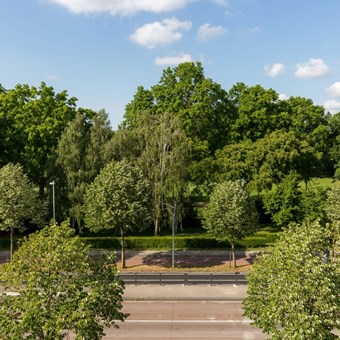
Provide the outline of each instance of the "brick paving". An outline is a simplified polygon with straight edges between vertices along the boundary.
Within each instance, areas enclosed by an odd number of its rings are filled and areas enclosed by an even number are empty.
[[[180,269],[186,269],[195,268],[208,269],[212,267],[223,270],[229,268],[229,263],[230,253],[227,251],[215,250],[217,251],[205,250],[189,251],[177,250],[175,252],[175,268]],[[172,251],[132,251],[126,250],[126,269],[136,271],[140,270],[145,271],[149,268],[155,270],[169,269],[172,265]],[[250,265],[254,262],[257,252],[252,252],[236,251],[236,261],[238,270],[243,271],[247,271]],[[9,261],[9,251],[0,251],[0,263],[4,263]],[[120,255],[120,251],[116,251],[118,268],[121,264]]]

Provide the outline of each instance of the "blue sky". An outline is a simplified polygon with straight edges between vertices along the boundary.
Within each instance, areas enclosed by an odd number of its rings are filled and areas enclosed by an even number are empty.
[[[236,82],[243,82],[249,86],[259,84],[267,89],[272,88],[278,92],[283,99],[293,95],[311,98],[315,104],[323,105],[331,112],[340,112],[340,0],[85,0],[0,0],[0,82],[7,90],[19,83],[37,86],[43,81],[52,86],[58,91],[67,90],[70,96],[78,97],[78,106],[99,110],[103,108],[108,112],[113,129],[122,121],[125,105],[131,100],[139,85],[149,88],[158,82],[163,69],[183,61],[201,61],[207,78],[211,78],[228,91]]]

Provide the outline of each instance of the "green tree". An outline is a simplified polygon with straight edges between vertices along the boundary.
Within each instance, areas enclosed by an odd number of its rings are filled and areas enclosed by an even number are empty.
[[[24,132],[18,125],[17,115],[21,112],[30,95],[30,90],[28,86],[22,86],[16,90],[0,91],[0,163],[0,167],[10,162],[23,164],[24,158],[25,137]]]
[[[277,185],[273,186],[271,190],[265,191],[262,195],[264,204],[267,214],[271,215],[273,221],[279,226],[283,226],[287,225],[291,222],[298,222],[301,197],[299,186],[299,178],[295,173],[291,173],[283,179],[283,181]]]
[[[152,186],[153,208],[153,212],[155,231],[155,235],[158,235],[163,219],[165,209],[170,205],[172,206],[174,202],[179,201],[184,187],[184,181],[188,173],[187,166],[189,161],[190,143],[183,132],[178,118],[168,113],[154,115],[144,114],[140,118],[137,131],[145,143],[140,155],[136,161],[139,166],[149,179]]]
[[[183,130],[188,138],[193,141],[193,148],[194,152],[193,156],[197,159],[201,157],[202,149],[204,149],[206,156],[212,155],[215,150],[224,146],[226,141],[229,137],[228,132],[231,117],[229,112],[230,106],[227,97],[227,92],[218,84],[210,79],[205,77],[203,68],[200,62],[185,62],[173,68],[166,68],[163,72],[159,82],[148,91],[139,86],[133,100],[126,106],[126,110],[122,127],[133,127],[137,126],[137,118],[142,114],[146,112],[153,114],[162,114],[166,112],[175,116],[180,120]]]
[[[40,224],[43,222],[44,208],[40,200],[38,199],[37,194],[27,176],[20,165],[10,163],[0,168],[0,230],[6,231],[10,231],[10,252],[12,257],[14,246],[14,236],[15,230],[23,231],[29,222]]]
[[[67,126],[60,138],[57,149],[57,162],[63,170],[66,175],[68,196],[70,203],[69,213],[72,225],[77,224],[80,229],[83,224],[83,210],[84,196],[87,186],[91,183],[108,161],[107,150],[108,144],[112,137],[112,133],[107,114],[104,110],[97,112],[90,110],[79,109],[75,118]]]
[[[154,99],[151,91],[146,89],[142,86],[138,86],[137,91],[134,96],[133,100],[126,105],[124,117],[123,124],[122,124],[124,128],[131,128],[136,127],[138,117],[146,112],[154,113]]]
[[[276,130],[253,142],[249,140],[242,141],[238,143],[226,145],[222,150],[217,150],[215,154],[218,167],[219,177],[223,179],[245,179],[249,184],[253,188],[259,193],[265,189],[270,189],[273,184],[279,184],[290,172],[294,171],[307,181],[311,175],[310,170],[306,173],[304,169],[309,164],[310,167],[316,166],[320,160],[318,155],[315,151],[306,141],[298,139],[293,131]]]
[[[93,231],[97,231],[105,229],[116,229],[120,230],[121,238],[121,255],[122,267],[125,268],[125,244],[124,237],[127,232],[135,230],[140,230],[148,226],[150,221],[150,213],[151,191],[149,182],[138,168],[134,167],[126,161],[119,162],[113,161],[107,165],[95,179],[88,188],[85,195],[85,223],[87,227]]]
[[[327,191],[327,195],[326,202],[324,206],[324,209],[329,220],[332,222],[340,221],[340,186],[333,186],[332,188]]]
[[[301,225],[291,224],[283,233],[272,249],[259,256],[249,274],[247,296],[243,303],[245,316],[253,320],[253,324],[258,327],[264,332],[270,334],[273,339],[303,340],[308,339],[337,339],[332,330],[340,327],[340,284],[339,257],[325,257],[325,251],[330,247],[330,239],[334,237],[339,238],[339,223],[337,232],[328,225],[324,227],[317,222],[306,222]]]
[[[236,143],[247,139],[253,141],[262,138],[267,134],[279,128],[284,124],[284,120],[280,119],[280,112],[278,108],[278,94],[272,89],[266,90],[259,85],[249,87],[242,83],[238,83],[230,89],[228,96],[234,107],[234,119],[231,128],[231,132],[232,142]]]
[[[167,68],[163,72],[159,83],[152,87],[152,91],[155,101],[156,111],[161,113],[168,112],[177,116],[180,120],[187,137],[193,140],[193,147],[199,151],[205,143],[208,151],[211,155],[217,149],[224,146],[228,138],[228,134],[231,118],[229,112],[230,106],[227,97],[227,92],[217,83],[205,77],[203,68],[201,63],[187,62],[179,65],[173,68]]]
[[[227,240],[231,245],[232,249],[233,267],[236,268],[235,245],[236,241],[253,234],[256,232],[258,221],[258,216],[254,202],[250,197],[244,186],[244,182],[239,180],[237,181],[228,181],[217,184],[211,195],[208,203],[204,209],[203,216],[203,227],[219,241],[223,241]]]
[[[76,98],[69,98],[66,90],[56,94],[53,88],[42,82],[39,88],[33,87],[26,85],[18,85],[14,88],[1,95],[0,102],[0,117],[3,117],[10,125],[13,135],[9,135],[6,144],[7,149],[14,145],[13,152],[14,156],[9,160],[16,163],[20,163],[31,180],[39,186],[39,198],[43,199],[45,189],[49,179],[53,177],[54,172],[55,152],[58,142],[58,140],[67,124],[72,120],[75,114]]]
[[[325,215],[324,208],[326,200],[326,190],[321,187],[313,185],[311,180],[306,187],[300,189],[301,193],[301,197],[299,213],[299,222],[301,222],[305,219],[308,219],[312,221],[316,220],[325,221]]]
[[[78,238],[73,236],[73,230],[65,225],[49,225],[40,231],[30,235],[21,245],[10,263],[4,267],[4,271],[0,273],[0,280],[7,291],[15,291],[18,295],[0,295],[0,337],[4,339],[63,339],[71,332],[77,335],[77,339],[101,339],[104,334],[103,327],[115,325],[117,320],[123,321],[127,315],[121,312],[122,306],[123,285],[119,278],[113,253],[106,253],[94,258],[89,255],[89,248]]]
[[[333,171],[335,170],[334,177],[338,179],[340,179],[340,112],[336,113],[338,114],[333,115],[331,119],[330,120],[330,127],[331,131],[330,138],[330,154],[334,168]]]

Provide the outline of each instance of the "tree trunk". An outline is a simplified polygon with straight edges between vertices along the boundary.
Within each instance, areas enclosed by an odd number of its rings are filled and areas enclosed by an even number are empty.
[[[123,270],[126,266],[125,259],[125,247],[124,232],[122,228],[121,231],[121,262],[122,268]]]
[[[235,248],[234,244],[231,244],[232,249],[232,253],[233,267],[235,270],[236,266],[236,259],[235,252]]]
[[[160,219],[158,218],[156,218],[155,221],[154,236],[158,236],[159,235],[159,231],[160,227],[159,228],[160,223]]]
[[[10,259],[11,261],[13,256],[14,250],[14,229],[15,228],[11,227],[10,232]]]
[[[44,198],[44,191],[46,184],[46,179],[43,177],[41,177],[39,181],[39,198],[42,202]]]

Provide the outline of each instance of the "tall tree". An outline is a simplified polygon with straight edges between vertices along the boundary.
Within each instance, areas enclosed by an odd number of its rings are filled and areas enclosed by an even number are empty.
[[[116,229],[120,230],[121,238],[121,255],[122,267],[125,268],[125,242],[124,237],[127,232],[135,230],[140,230],[148,226],[150,221],[150,213],[151,191],[149,182],[138,168],[134,167],[126,161],[119,162],[113,161],[107,165],[95,179],[87,189],[85,197],[85,223],[88,228],[93,231],[97,231],[105,229]]]
[[[123,321],[127,315],[121,312],[122,307],[123,283],[120,281],[113,254],[106,253],[92,258],[89,254],[89,248],[78,238],[73,236],[74,231],[65,225],[56,225],[48,226],[40,231],[30,235],[21,245],[10,264],[4,267],[4,271],[0,273],[0,280],[7,291],[19,293],[15,296],[0,294],[0,338],[5,339],[64,339],[71,332],[81,339],[100,339],[105,335],[103,331],[104,326],[114,326],[118,320]]]
[[[4,165],[11,162],[24,164],[24,155],[25,139],[24,132],[18,125],[17,115],[22,111],[25,104],[30,96],[30,89],[27,84],[14,90],[4,91],[0,91],[0,166]]]
[[[56,94],[53,88],[42,82],[39,88],[31,87],[27,85],[18,85],[13,89],[4,93],[7,113],[7,117],[10,117],[15,140],[11,144],[20,139],[19,148],[14,149],[21,157],[14,162],[20,162],[28,175],[39,187],[39,196],[42,200],[48,179],[52,178],[53,174],[55,158],[55,151],[59,138],[69,121],[72,120],[75,114],[76,98],[69,98],[66,90]]]
[[[61,167],[66,175],[67,183],[68,197],[70,201],[70,215],[72,224],[76,223],[81,229],[83,222],[83,214],[82,207],[85,193],[87,186],[91,183],[108,161],[107,152],[107,146],[112,136],[112,132],[106,112],[104,110],[97,112],[90,110],[79,109],[75,118],[71,121],[62,134],[58,144],[57,153],[58,157],[57,162]]]
[[[223,241],[227,240],[231,245],[232,249],[233,267],[236,268],[235,245],[236,241],[257,232],[258,216],[254,202],[250,197],[245,188],[245,183],[239,180],[237,181],[228,181],[217,184],[214,190],[210,196],[210,200],[204,209],[203,216],[203,227],[219,241]]]
[[[165,113],[155,115],[145,114],[139,118],[139,127],[137,130],[142,137],[145,143],[140,155],[137,159],[137,163],[149,179],[152,186],[153,198],[155,235],[158,235],[163,218],[167,206],[172,205],[179,200],[183,192],[185,177],[186,179],[190,147],[190,143],[183,133],[179,119],[171,114]]]
[[[218,84],[210,79],[205,77],[203,68],[201,63],[186,62],[179,65],[173,68],[168,68],[164,70],[159,83],[152,87],[157,112],[168,112],[177,116],[180,120],[187,136],[194,141],[193,148],[199,150],[203,147],[207,147],[207,152],[212,153],[217,149],[224,146],[228,138],[228,133],[231,119],[229,110],[230,106],[227,97],[227,92]]]
[[[238,83],[228,92],[228,97],[233,105],[235,118],[231,127],[232,131],[231,132],[232,142],[236,143],[247,139],[254,141],[263,137],[276,129],[280,129],[284,121],[280,119],[280,116],[277,103],[279,98],[278,94],[272,89],[266,90],[259,85],[249,87],[242,83]]]
[[[223,147],[228,137],[228,131],[231,119],[230,114],[230,106],[227,97],[227,92],[218,84],[210,79],[205,77],[203,68],[201,63],[187,62],[179,65],[173,68],[166,68],[163,72],[159,82],[150,89],[152,90],[145,90],[142,86],[138,88],[133,100],[127,105],[123,125],[125,127],[133,127],[137,126],[136,118],[145,112],[152,114],[162,114],[166,112],[175,116],[180,120],[183,130],[188,138],[193,141],[194,153],[195,157],[201,159],[203,149],[205,152],[204,156],[209,156],[217,149]]]
[[[6,231],[10,231],[10,253],[12,257],[14,246],[14,236],[15,230],[21,231],[25,229],[26,225],[30,222],[38,224],[42,224],[43,222],[44,208],[35,191],[32,184],[20,165],[10,163],[0,168],[0,230]]]
[[[333,169],[335,178],[340,179],[340,112],[339,112],[333,116],[330,120],[330,127],[331,131],[330,136],[330,149],[329,151],[332,162]]]
[[[154,100],[152,92],[150,90],[146,90],[143,86],[138,86],[137,90],[133,98],[126,106],[125,110],[124,119],[122,125],[125,128],[131,128],[136,127],[138,117],[146,112],[154,113]]]
[[[317,222],[306,222],[300,225],[292,224],[285,230],[272,249],[259,256],[249,274],[247,296],[243,303],[245,316],[253,320],[253,324],[261,329],[265,333],[270,334],[272,339],[334,339],[338,337],[331,332],[340,326],[340,268],[339,257],[325,257],[325,251],[330,247],[330,239],[335,237],[339,240],[339,223],[337,231],[328,226],[323,226]]]

